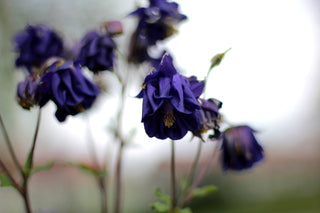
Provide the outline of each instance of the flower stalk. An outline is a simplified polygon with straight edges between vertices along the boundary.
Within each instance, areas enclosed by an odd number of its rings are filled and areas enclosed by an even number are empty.
[[[171,143],[171,171],[170,169],[171,173],[171,206],[170,213],[173,213],[176,206],[177,201],[176,200],[176,183],[175,166],[175,149],[174,140],[172,140]]]

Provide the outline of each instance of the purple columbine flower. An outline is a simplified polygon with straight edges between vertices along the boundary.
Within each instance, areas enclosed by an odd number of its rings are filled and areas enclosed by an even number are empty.
[[[219,110],[222,106],[222,102],[216,99],[211,98],[206,100],[201,98],[198,99],[198,100],[200,104],[201,108],[200,112],[201,126],[200,128],[194,131],[193,132],[194,135],[199,137],[202,138],[202,133],[204,133],[210,130],[214,130],[214,134],[209,136],[210,139],[214,138],[218,139],[220,136],[219,125],[219,121],[221,117]]]
[[[24,81],[22,81],[18,84],[17,91],[17,100],[20,106],[28,110],[36,104],[35,95],[39,80],[37,77],[33,76],[29,75],[31,76],[27,76]]]
[[[135,16],[139,18],[138,24],[134,32],[131,37],[129,49],[129,53],[128,58],[129,62],[136,63],[138,64],[148,60],[148,47],[155,45],[157,41],[163,40],[171,36],[176,32],[175,25],[181,21],[186,19],[188,17],[178,12],[178,4],[174,2],[168,2],[165,0],[150,0],[150,5],[146,8],[139,8],[128,15]]]
[[[137,97],[143,98],[142,119],[146,133],[150,137],[155,137],[161,139],[171,138],[172,140],[180,139],[186,135],[188,131],[192,131],[200,127],[200,122],[199,111],[200,107],[190,87],[190,84],[187,78],[178,73],[172,63],[172,58],[167,54],[165,54],[159,66],[158,70],[153,70],[153,72],[147,75],[143,84],[143,88]]]
[[[114,51],[116,47],[115,43],[112,39],[109,34],[101,35],[94,31],[93,31],[86,34],[80,43],[80,49],[79,54],[77,59],[81,65],[86,66],[92,71],[96,73],[96,72],[108,70],[111,71],[113,70],[113,64],[115,56]]]
[[[56,56],[61,56],[63,49],[63,44],[62,40],[59,35],[45,25],[36,25],[38,26],[27,25],[24,31],[17,34],[14,38],[15,49],[19,54],[15,62],[17,67],[23,66],[27,68],[30,74],[32,74],[32,67],[40,67],[44,61],[51,57]]]
[[[41,108],[43,106],[50,100],[51,100],[56,104],[57,108],[55,115],[57,119],[61,122],[65,120],[68,115],[75,115],[91,107],[99,93],[98,87],[85,77],[79,65],[75,63],[71,62],[66,62],[61,61],[53,63],[48,69],[48,72],[42,75],[37,90],[36,99]]]
[[[263,148],[259,144],[256,139],[254,135],[254,130],[248,126],[245,125],[241,126],[237,126],[231,127],[224,131],[223,135],[222,144],[222,164],[224,171],[229,169],[234,170],[239,170],[251,168],[254,164],[260,161],[264,158],[263,152]]]

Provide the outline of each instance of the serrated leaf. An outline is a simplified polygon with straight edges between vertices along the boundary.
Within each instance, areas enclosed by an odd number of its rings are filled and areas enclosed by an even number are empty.
[[[227,52],[232,48],[229,48],[229,49],[222,53],[217,54],[211,59],[211,63],[210,67],[209,71],[210,70],[214,67],[219,65]]]
[[[14,187],[13,183],[12,182],[7,174],[3,173],[4,174],[0,174],[0,186],[3,187],[11,186]]]
[[[200,188],[195,188],[192,192],[192,196],[195,197],[204,197],[209,195],[217,191],[217,187],[213,185],[207,185],[209,186],[198,187]]]
[[[171,205],[171,200],[170,196],[162,192],[160,188],[156,188],[154,192],[155,195],[159,198],[166,204],[169,206]]]
[[[152,204],[151,207],[153,209],[157,211],[158,212],[168,212],[170,210],[170,206],[166,204],[160,202],[156,202]]]
[[[41,165],[37,166],[31,170],[31,175],[41,171],[48,170],[53,167],[54,163],[55,162],[51,162]]]

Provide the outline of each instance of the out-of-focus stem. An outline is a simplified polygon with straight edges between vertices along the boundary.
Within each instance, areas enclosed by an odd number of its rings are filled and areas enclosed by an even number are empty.
[[[192,165],[188,179],[188,183],[190,183],[190,185],[193,181],[197,167],[199,161],[202,148],[202,142],[200,139],[198,146],[197,152]]]
[[[8,135],[8,133],[5,127],[1,114],[0,115],[0,122],[1,126],[5,139],[5,141],[8,147],[9,151],[10,154],[15,165],[18,169],[21,174],[23,174],[23,172],[22,168],[19,163],[13,148],[12,145],[11,141]]]
[[[210,166],[213,159],[217,152],[217,144],[214,148],[214,149],[211,156],[210,156],[205,165],[204,165],[199,173],[199,174],[189,189],[186,195],[183,200],[179,206],[182,208],[192,197],[192,191],[199,185],[206,173],[209,167]]]
[[[87,125],[88,135],[88,140],[87,138],[88,143],[88,147],[90,152],[90,156],[93,163],[97,170],[100,174],[96,176],[95,177],[99,189],[100,195],[101,213],[108,213],[107,191],[106,180],[107,179],[106,172],[104,172],[106,168],[101,168],[103,167],[99,165],[99,163],[96,151],[94,144],[93,135],[92,136],[91,126],[89,120],[90,119],[86,116],[88,127]]]
[[[172,140],[171,143],[171,208],[170,212],[173,212],[176,206],[176,184],[175,167],[175,151],[174,140]]]
[[[3,161],[2,160],[1,158],[0,160],[0,168],[2,168],[2,169],[9,178],[13,185],[19,192],[21,194],[25,193],[24,192],[24,190],[22,188],[16,181],[13,177],[9,170],[8,169],[5,165]]]
[[[118,72],[116,74],[118,79],[121,84],[121,95],[119,107],[120,107],[117,116],[117,125],[115,131],[115,139],[119,141],[120,142],[118,151],[117,156],[115,172],[115,179],[116,183],[115,188],[116,186],[115,193],[115,213],[121,213],[122,209],[121,210],[122,198],[122,167],[123,149],[125,145],[125,142],[122,136],[121,127],[122,129],[123,113],[125,104],[126,96],[127,83],[129,75],[128,72],[123,79]]]

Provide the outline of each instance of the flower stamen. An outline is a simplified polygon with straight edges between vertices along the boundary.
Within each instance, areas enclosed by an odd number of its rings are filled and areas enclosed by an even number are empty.
[[[171,128],[169,127],[173,126],[174,123],[176,119],[173,114],[173,111],[167,111],[164,116],[163,120],[166,127]]]

